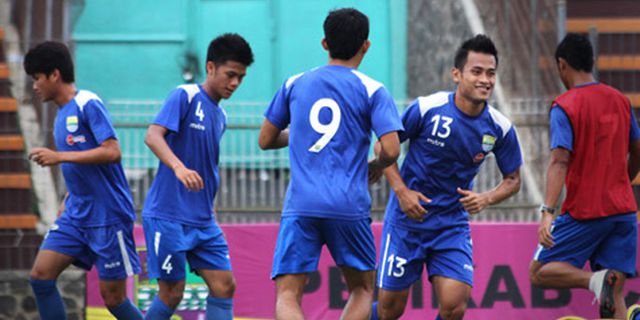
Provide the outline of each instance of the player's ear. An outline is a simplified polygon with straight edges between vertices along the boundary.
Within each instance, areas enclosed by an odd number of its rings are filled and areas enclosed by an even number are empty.
[[[55,68],[51,73],[52,74],[47,75],[47,77],[49,80],[54,82],[58,80],[61,80],[61,75],[59,69]]]
[[[451,70],[451,73],[453,81],[457,84],[460,82],[461,78],[461,70],[455,67],[454,66]]]
[[[212,61],[207,61],[206,64],[206,69],[207,75],[213,75],[216,67],[214,62]]]
[[[325,37],[321,40],[321,44],[324,49],[324,50],[329,51],[329,47]]]
[[[361,48],[362,55],[366,54],[366,53],[370,47],[371,43],[370,40],[365,40]]]

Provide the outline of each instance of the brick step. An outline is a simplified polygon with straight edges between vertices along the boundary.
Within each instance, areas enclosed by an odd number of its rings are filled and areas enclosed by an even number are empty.
[[[18,212],[31,212],[35,209],[32,206],[33,198],[31,190],[25,189],[0,189],[0,215],[13,213]]]
[[[31,229],[0,229],[0,257],[5,257],[0,260],[0,270],[9,270],[30,269],[43,239],[43,237]]]
[[[17,115],[15,112],[0,112],[0,134],[18,134],[20,133]]]
[[[27,155],[22,151],[0,151],[0,173],[23,172],[27,172],[29,169],[29,164],[27,159]]]
[[[567,19],[566,28],[567,32],[575,32],[582,33],[589,32],[591,27],[595,27],[599,33],[636,33],[640,32],[640,18],[606,18],[575,18]]]
[[[9,68],[6,63],[0,63],[0,79],[7,79],[9,78],[10,72]]]
[[[0,189],[31,189],[32,185],[31,184],[30,175],[27,173],[4,173],[0,175]]]
[[[25,149],[24,139],[21,135],[15,134],[5,134],[0,136],[0,151],[21,151]]]
[[[597,69],[600,71],[606,70],[627,71],[640,71],[640,55],[602,55],[597,58]]]
[[[34,214],[30,213],[14,213],[10,214],[0,214],[0,229],[34,229],[38,221],[38,217]]]
[[[0,97],[0,112],[17,112],[17,102],[15,98],[7,97]]]

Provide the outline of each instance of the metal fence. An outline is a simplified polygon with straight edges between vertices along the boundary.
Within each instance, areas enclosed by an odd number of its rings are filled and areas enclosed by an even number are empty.
[[[277,221],[289,180],[288,149],[265,151],[259,149],[257,140],[263,109],[269,103],[237,102],[224,105],[228,115],[228,128],[221,141],[220,168],[220,187],[216,199],[216,209],[220,221],[227,222]],[[137,209],[141,210],[146,195],[158,165],[158,160],[144,144],[144,132],[160,107],[162,101],[109,101],[107,105],[113,119],[123,151],[123,160]],[[526,161],[532,169],[533,181],[543,181],[544,164],[548,154],[548,122],[547,117],[548,99],[518,99],[511,101],[512,119],[517,127]],[[532,221],[536,219],[535,208],[539,205],[534,194],[541,191],[539,184],[523,184],[521,191],[513,197],[475,217],[478,221]],[[492,156],[488,156],[475,183],[475,190],[480,191],[490,190],[503,179]],[[389,194],[389,185],[385,180],[371,186],[372,208],[374,219],[378,220],[382,218]],[[404,106],[405,102],[397,104]]]

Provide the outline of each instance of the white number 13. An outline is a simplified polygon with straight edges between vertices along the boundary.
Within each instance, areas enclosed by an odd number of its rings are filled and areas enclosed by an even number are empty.
[[[450,125],[453,121],[453,118],[445,116],[437,115],[436,115],[432,117],[431,122],[435,123],[432,130],[432,136],[436,135],[441,138],[446,138],[450,135],[451,131]],[[441,128],[443,130],[439,130],[440,118],[443,122]]]
[[[312,128],[318,133],[323,134],[307,151],[318,153],[327,145],[337,132],[341,121],[341,111],[336,101],[329,98],[322,98],[315,102],[310,110],[309,119]],[[319,115],[322,108],[329,108],[332,113],[332,120],[327,124],[320,124]]]

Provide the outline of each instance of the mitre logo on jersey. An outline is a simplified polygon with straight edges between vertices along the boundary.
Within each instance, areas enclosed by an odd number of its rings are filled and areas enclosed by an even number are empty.
[[[493,148],[495,144],[496,140],[496,137],[489,135],[483,135],[482,144],[482,150],[485,152],[490,152]]]
[[[66,127],[67,131],[72,132],[74,132],[78,130],[78,117],[76,116],[68,116],[66,119]]]

